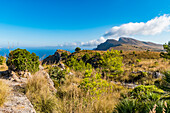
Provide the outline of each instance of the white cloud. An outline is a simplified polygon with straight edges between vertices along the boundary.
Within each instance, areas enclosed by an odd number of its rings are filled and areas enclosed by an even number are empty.
[[[98,38],[100,39],[95,40],[91,40],[87,42],[84,43],[83,41],[81,44],[81,46],[96,46],[100,44],[101,43],[105,42],[107,40],[103,37]]]
[[[77,46],[84,47],[82,46],[87,47],[93,47],[99,45],[99,44],[104,42],[107,40],[103,37],[100,37],[99,39],[87,41],[88,42],[79,42],[67,43],[59,45],[57,46],[64,47],[75,47]]]
[[[112,29],[104,34],[105,37],[116,37],[125,36],[142,35],[155,35],[163,32],[164,31],[169,31],[170,21],[170,16],[166,14],[163,14],[165,15],[159,17],[155,17],[155,18],[150,20],[145,23],[144,22],[136,23],[138,22],[134,23],[130,22],[130,23],[119,25],[121,26],[116,26],[112,27]]]

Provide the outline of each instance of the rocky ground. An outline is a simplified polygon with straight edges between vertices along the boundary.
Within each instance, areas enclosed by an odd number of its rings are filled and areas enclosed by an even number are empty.
[[[27,80],[33,76],[35,76],[30,74],[32,73],[26,72],[21,72],[18,74],[12,71],[7,70],[5,71],[0,71],[0,80],[4,81],[5,83],[9,85],[10,89],[10,93],[8,97],[7,96],[7,101],[5,102],[3,106],[0,107],[0,113],[36,113],[36,112],[33,106],[26,96],[23,92],[24,90],[24,86],[27,82]],[[48,82],[51,89],[51,90],[56,91],[55,87],[54,89],[54,84],[52,80],[50,78],[48,73],[44,71],[43,67],[41,65],[40,67],[40,71],[39,71],[34,75],[39,74],[40,74],[46,78]]]
[[[9,85],[11,89],[10,92],[9,97],[8,95],[7,100],[1,108],[0,106],[0,113],[36,113],[35,108],[34,110],[33,106],[26,96],[22,93],[18,91],[21,88],[22,84],[18,82],[16,82],[6,79],[2,78],[4,79],[1,78],[1,80],[2,80]]]

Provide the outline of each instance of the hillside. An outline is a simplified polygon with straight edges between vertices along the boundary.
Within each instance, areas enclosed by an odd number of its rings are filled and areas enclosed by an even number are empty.
[[[150,42],[141,41],[131,38],[124,37],[120,37],[118,41],[114,39],[110,39],[106,40],[106,42],[100,44],[100,46],[99,44],[95,50],[106,50],[110,49],[121,50],[132,50],[141,51],[145,50],[158,51],[162,51],[162,49],[163,49],[161,44],[158,44]]]

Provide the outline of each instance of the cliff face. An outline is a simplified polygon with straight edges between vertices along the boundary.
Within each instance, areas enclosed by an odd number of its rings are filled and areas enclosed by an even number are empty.
[[[122,48],[126,50],[129,50],[129,46],[131,50],[135,49],[136,50],[143,50],[150,49],[148,50],[158,51],[163,49],[161,44],[157,44],[150,42],[141,41],[131,38],[124,37],[120,37],[118,41],[113,39],[109,39],[105,42],[100,44],[100,46],[99,44],[95,50],[107,50],[112,48],[113,49],[117,49]],[[139,49],[136,49],[137,48]]]

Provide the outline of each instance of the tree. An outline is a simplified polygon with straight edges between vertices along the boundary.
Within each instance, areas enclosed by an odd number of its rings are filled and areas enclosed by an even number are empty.
[[[164,44],[163,46],[166,52],[170,55],[170,42],[169,40],[168,44]]]
[[[78,47],[76,47],[75,51],[78,52],[82,49]]]
[[[30,54],[30,52],[29,52],[25,49],[19,49],[19,48],[15,50],[10,52],[9,55],[7,62],[7,64],[8,68],[14,71],[28,71],[32,73],[33,73],[39,70],[39,57],[35,55],[37,54],[34,53]]]
[[[160,56],[165,58],[170,59],[170,42],[169,40],[168,44],[165,44],[163,45],[164,49],[167,53],[161,52]]]

